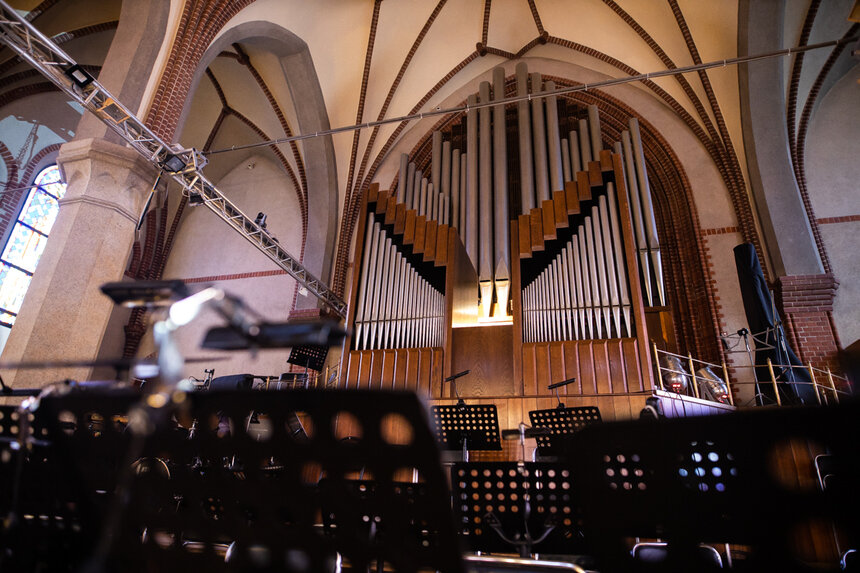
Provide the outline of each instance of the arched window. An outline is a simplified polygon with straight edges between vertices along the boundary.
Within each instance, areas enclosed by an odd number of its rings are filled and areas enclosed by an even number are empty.
[[[48,235],[59,211],[59,200],[66,193],[66,184],[60,181],[60,172],[57,165],[52,165],[39,172],[35,179],[0,257],[0,325],[10,327],[14,323],[39,260],[46,246]]]

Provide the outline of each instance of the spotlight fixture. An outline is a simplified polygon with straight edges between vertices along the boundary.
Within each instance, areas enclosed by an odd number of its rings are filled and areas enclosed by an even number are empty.
[[[205,200],[203,196],[198,193],[189,193],[188,204],[190,207],[194,207],[205,204]]]
[[[181,156],[174,154],[168,154],[162,162],[161,167],[166,171],[170,173],[177,173],[181,172],[186,168],[187,164]]]
[[[256,217],[254,222],[260,227],[263,229],[266,229],[267,223],[266,225],[267,215],[263,212],[259,212]]]
[[[65,75],[71,79],[79,88],[84,88],[94,81],[94,78],[78,64],[74,64],[64,70]]]

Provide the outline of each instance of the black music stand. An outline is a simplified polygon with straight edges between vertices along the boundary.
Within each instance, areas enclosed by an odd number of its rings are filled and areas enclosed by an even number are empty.
[[[797,550],[805,545],[798,536],[812,523],[826,523],[831,519],[854,547],[860,540],[860,488],[856,487],[860,469],[860,402],[855,401],[837,406],[760,409],[717,416],[614,422],[591,426],[572,436],[566,446],[577,486],[577,498],[582,506],[585,535],[600,561],[597,568],[614,571],[637,571],[637,564],[631,560],[626,541],[633,537],[660,538],[667,542],[667,560],[660,571],[702,570],[698,543],[733,543],[747,546],[746,559],[733,561],[735,571],[821,571],[804,563]],[[810,444],[829,450],[840,459],[840,472],[853,477],[826,491],[798,480],[798,472],[810,469],[783,462]],[[838,569],[835,558],[831,570]]]
[[[452,451],[461,450],[464,462],[468,462],[468,450],[501,450],[499,423],[496,405],[467,405],[461,401],[455,405],[440,405],[431,407],[431,414],[437,443],[441,449]]]
[[[570,469],[560,464],[537,462],[481,462],[475,463],[455,463],[452,468],[451,479],[454,495],[454,503],[459,519],[460,533],[467,541],[471,550],[475,552],[505,553],[516,552],[522,557],[528,557],[536,552],[570,555],[580,553],[583,547],[579,521],[579,513],[573,502],[573,482]]]
[[[139,458],[164,460],[172,470],[169,480],[162,472],[123,472],[125,453],[136,439],[113,423],[106,423],[98,437],[79,428],[69,436],[57,427],[57,419],[80,419],[89,412],[111,421],[119,413],[137,415],[139,394],[85,394],[43,399],[41,409],[68,469],[66,478],[77,483],[83,499],[90,500],[100,491],[117,491],[117,499],[100,516],[99,525],[110,524],[111,511],[119,508],[115,529],[102,532],[90,545],[102,549],[91,562],[103,570],[225,570],[224,558],[217,549],[232,544],[227,571],[331,571],[339,554],[357,571],[385,562],[398,571],[434,570],[460,572],[462,567],[458,541],[448,506],[450,497],[422,405],[414,394],[376,391],[232,391],[188,394],[176,408],[178,417],[198,419],[198,429],[190,439],[167,425],[156,426],[139,449]],[[344,481],[359,466],[372,476],[380,493],[392,491],[394,475],[413,467],[423,480],[417,502],[407,506],[391,495],[374,496],[372,511],[386,529],[371,542],[340,535],[327,536],[319,526],[323,500],[318,483],[321,477],[340,494],[325,497],[326,509],[345,522],[345,528],[357,526],[369,512],[358,511]],[[361,439],[343,442],[334,435],[335,420],[346,414],[361,432]],[[248,434],[246,422],[251,412],[267,419],[268,435]],[[308,435],[298,439],[290,431],[290,417],[297,414],[307,421]],[[418,537],[407,524],[420,521],[433,536]],[[229,419],[230,432],[219,431],[218,420]],[[103,459],[99,473],[90,467],[98,457]]]
[[[551,435],[536,436],[538,455],[543,456],[559,456],[562,452],[561,441],[567,437],[589,425],[602,422],[599,408],[592,406],[567,408],[560,404],[560,407],[550,409],[530,411],[529,416],[533,427],[549,429]]]

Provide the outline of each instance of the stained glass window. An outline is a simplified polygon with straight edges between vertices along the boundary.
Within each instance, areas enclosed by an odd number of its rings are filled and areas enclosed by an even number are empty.
[[[60,172],[55,164],[41,171],[37,176],[0,257],[0,324],[10,326],[14,323],[35,269],[46,245],[49,232],[55,221],[59,210],[59,201],[65,193],[67,187],[60,179]]]

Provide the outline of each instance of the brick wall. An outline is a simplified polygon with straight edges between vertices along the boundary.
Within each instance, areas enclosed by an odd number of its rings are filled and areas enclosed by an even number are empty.
[[[839,283],[830,273],[820,275],[806,275],[786,276],[778,279],[775,294],[780,311],[784,319],[786,332],[794,348],[805,365],[811,362],[815,366],[823,368],[828,367],[835,371],[839,371],[837,355],[840,345],[832,320],[833,302]]]

